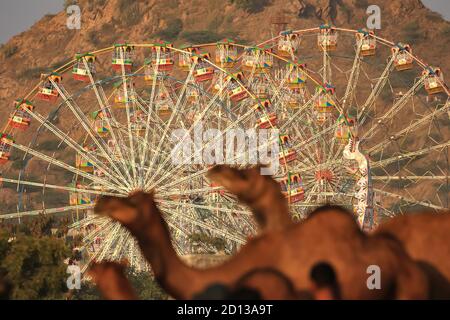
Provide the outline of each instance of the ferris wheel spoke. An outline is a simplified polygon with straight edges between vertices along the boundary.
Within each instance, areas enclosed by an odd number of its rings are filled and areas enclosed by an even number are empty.
[[[125,64],[122,64],[121,67],[122,89],[124,94],[125,107],[126,111],[127,124],[128,136],[128,141],[130,149],[131,168],[132,174],[132,185],[134,188],[137,187],[138,182],[138,178],[136,170],[136,161],[134,144],[133,137],[131,118],[130,106],[130,102],[129,98],[130,94],[134,95],[135,91],[133,87],[133,82],[128,79],[125,68]],[[123,61],[124,59],[124,54],[123,50],[120,50],[120,56]],[[132,92],[128,92],[129,88],[134,91]]]
[[[80,170],[61,161],[53,158],[28,147],[14,143],[9,144],[15,148],[40,159],[50,164],[55,165],[59,167],[67,170],[73,173],[98,183],[110,189],[114,190],[118,188],[117,186],[111,184],[107,181],[98,177]]]
[[[397,214],[390,210],[386,208],[375,202],[374,203],[374,207],[378,208],[377,209],[377,212],[389,217],[392,218],[396,216],[397,216]]]
[[[300,161],[298,165],[300,168],[304,168],[306,164],[314,168],[317,164],[317,157],[316,150],[312,149],[311,145],[305,145],[306,150],[302,150],[300,149],[296,151],[302,156]],[[303,134],[301,130],[297,127],[292,128],[296,133],[296,137],[300,138],[300,141],[305,141],[306,139]],[[312,128],[308,125],[308,129],[312,134]]]
[[[406,93],[395,103],[393,105],[384,115],[376,119],[376,121],[374,125],[362,135],[362,139],[369,137],[378,130],[380,124],[386,123],[387,119],[392,118],[406,106],[409,100],[414,96],[417,91],[423,87],[425,78],[427,77],[427,75],[423,75],[420,80],[416,82],[412,88]]]
[[[333,124],[333,125],[323,129],[310,137],[305,141],[302,142],[298,144],[293,147],[294,150],[298,150],[303,147],[308,146],[313,143],[317,142],[319,140],[326,134],[332,132],[337,128],[337,124]]]
[[[117,225],[116,222],[110,219],[103,217],[98,216],[100,217],[95,217],[94,216],[92,220],[83,219],[82,221],[82,225],[78,228],[86,228],[89,226],[96,226],[95,230],[91,232],[88,232],[83,238],[83,242],[86,244],[91,244],[96,238],[108,233],[109,232]]]
[[[437,210],[447,210],[444,207],[435,205],[431,203],[422,201],[417,201],[417,200],[406,197],[393,193],[387,191],[374,188],[373,191],[376,193],[393,198],[407,202],[408,204],[415,205],[419,205],[425,207],[431,208]]]
[[[110,255],[110,259],[113,260],[118,260],[124,257],[125,256],[130,256],[130,252],[126,252],[129,250],[130,240],[132,241],[131,234],[125,230],[123,229],[118,232],[119,233],[117,238],[116,243],[114,246],[112,254]]]
[[[95,260],[100,261],[104,260],[107,255],[109,256],[111,253],[114,242],[116,240],[121,228],[122,228],[120,224],[116,223],[113,227],[111,231],[106,234],[102,242],[102,246],[100,248],[99,253]]]
[[[351,106],[354,98],[359,78],[360,73],[360,69],[362,58],[361,56],[362,40],[358,40],[357,45],[355,57],[347,84],[344,96],[342,100],[342,107],[343,111],[347,113],[347,110],[350,104]]]
[[[300,122],[306,114],[306,112],[305,111],[309,109],[317,98],[318,94],[316,93],[293,114],[280,128],[280,131],[283,131],[290,127],[291,125],[294,121],[299,122]]]
[[[372,180],[388,181],[388,182],[392,180],[409,180],[413,181],[428,180],[445,180],[450,179],[450,176],[442,175],[434,175],[414,176],[408,175],[406,176],[372,176]]]
[[[46,119],[41,115],[37,113],[31,111],[27,109],[28,114],[29,114],[57,137],[68,146],[78,153],[82,155],[86,159],[90,161],[93,165],[102,170],[102,172],[118,185],[124,186],[124,184],[112,174],[110,172],[103,164],[98,158],[94,157],[92,153],[88,152],[80,145],[67,134],[62,131]]]
[[[146,122],[145,132],[144,137],[144,141],[148,141],[149,130],[150,128],[150,121],[152,117],[154,103],[154,99],[156,90],[156,84],[158,76],[158,69],[157,64],[153,65],[153,72],[152,85],[149,104],[148,106],[148,110]],[[144,146],[141,154],[141,158],[140,167],[144,167],[147,156],[148,145]],[[160,60],[160,50],[157,50],[156,62]],[[161,83],[163,82],[161,79]]]
[[[273,94],[271,98],[272,100],[276,100],[281,94],[281,89],[284,87],[287,80],[288,76],[284,77],[277,86],[275,82],[275,81],[271,76],[269,73],[266,73],[264,74],[266,78],[271,85],[273,90]],[[284,105],[284,102],[279,100],[278,102],[281,102],[281,107],[285,106]],[[290,73],[292,72],[291,70]]]
[[[163,197],[178,196],[202,195],[207,194],[212,192],[216,192],[223,191],[223,187],[213,187],[209,186],[207,187],[195,189],[181,190],[175,189],[175,191],[171,188],[169,188],[173,191],[164,191],[169,187],[158,189],[158,193],[156,196],[157,199],[161,199],[161,201],[164,201]],[[200,176],[203,174],[199,174],[196,176]]]
[[[362,108],[358,114],[358,124],[361,128],[365,122],[372,108],[380,95],[383,91],[391,73],[394,69],[394,62],[397,55],[392,55],[387,64],[385,68],[371,92],[369,96],[363,105]]]
[[[413,158],[422,155],[427,154],[431,151],[434,151],[441,150],[449,146],[450,146],[450,141],[447,141],[447,142],[440,144],[424,148],[420,150],[412,151],[414,152],[401,153],[398,155],[391,158],[389,158],[373,162],[371,165],[372,169],[373,168],[383,167],[393,163],[407,159]]]
[[[450,106],[450,102],[446,102],[446,104],[442,107],[433,111],[433,112],[421,117],[402,130],[392,134],[388,134],[386,138],[382,141],[376,145],[367,150],[368,154],[374,153],[379,151],[398,139],[399,138],[421,127],[422,126],[430,123],[439,116],[449,111]]]
[[[229,213],[239,214],[247,216],[251,216],[251,213],[247,211],[237,210],[211,205],[204,205],[192,203],[184,202],[178,202],[166,200],[159,200],[159,203],[164,206],[171,207],[175,206],[180,207],[185,207],[201,209],[218,212]]]
[[[48,215],[49,214],[54,214],[68,212],[68,211],[85,210],[93,208],[96,204],[87,204],[83,205],[69,206],[57,208],[48,208],[36,210],[26,211],[14,213],[4,214],[0,214],[0,220],[15,219],[28,216],[38,216],[42,214]]]
[[[226,230],[221,229],[215,226],[192,218],[182,212],[178,210],[176,212],[166,209],[168,208],[161,207],[161,209],[166,215],[171,216],[175,219],[181,219],[191,224],[207,230],[217,235],[229,240],[237,243],[241,245],[245,244],[246,240],[245,237],[234,234]]]
[[[328,52],[324,47],[323,49],[323,53],[322,70],[322,81],[324,84],[329,83],[331,83],[332,72],[331,67],[330,60],[330,56]]]
[[[72,187],[68,187],[50,184],[44,183],[34,182],[22,180],[12,179],[0,177],[0,182],[14,184],[18,185],[22,185],[47,188],[59,190],[63,191],[74,192],[85,194],[90,194],[107,196],[111,196],[122,197],[126,194],[122,192],[111,192],[107,192],[96,190],[80,188]]]
[[[81,271],[82,274],[85,274],[87,270],[91,265],[94,262],[99,261],[99,257],[102,251],[102,247],[101,247],[96,250],[95,247],[95,243],[94,243],[98,236],[110,232],[115,226],[116,228],[116,224],[110,222],[108,226],[101,229],[89,235],[83,239],[84,244],[82,248],[86,250],[90,247],[92,247],[93,251],[94,251],[92,255],[90,255],[88,260],[87,262],[83,267]]]
[[[115,146],[124,145],[122,135],[117,136],[116,132],[115,127],[118,122],[115,117],[108,102],[109,101],[101,85],[95,82],[93,76],[89,67],[86,60],[84,60],[85,68],[86,68],[91,86],[93,89],[99,105],[102,112],[107,111],[109,115],[105,117],[112,140]],[[121,148],[120,147],[115,150],[119,153],[119,157],[121,165],[123,172],[118,169],[120,175],[123,179],[124,183],[131,188],[131,186],[128,181],[132,181],[127,167],[123,160],[124,158]],[[124,171],[127,176],[128,180],[122,175]]]
[[[209,143],[216,143],[219,139],[223,139],[223,135],[227,133],[231,128],[235,128],[239,123],[250,116],[253,112],[253,110],[248,110],[245,114],[241,116],[230,124],[224,130],[219,133],[219,135],[211,139],[206,142],[204,140],[202,147],[197,150],[201,155],[205,148],[209,147]],[[200,117],[196,120],[191,128],[187,131],[185,135],[181,140],[182,142],[189,135],[196,125],[203,117],[206,113],[211,107],[218,95],[218,92],[212,101],[205,108]],[[155,185],[160,184],[172,175],[176,170],[182,170],[183,164],[180,164],[171,170],[170,170],[157,181],[152,184],[149,188],[152,189]],[[241,157],[241,154],[238,154],[231,160],[235,161]],[[166,163],[172,159],[166,158],[162,164],[163,167]],[[151,182],[154,177],[149,181]],[[251,150],[248,152],[252,152]]]
[[[115,171],[120,175],[122,174],[117,171],[111,158],[105,148],[106,147],[100,137],[94,133],[90,125],[88,120],[83,112],[79,107],[71,96],[66,92],[64,88],[60,87],[57,83],[52,80],[50,81],[54,87],[58,92],[63,99],[65,104],[66,104],[75,116],[87,133],[91,138],[107,160]]]
[[[176,104],[166,127],[155,151],[152,157],[150,162],[153,162],[158,154],[163,144],[166,140],[168,131],[176,114],[179,112],[179,108],[180,104],[188,86],[188,84],[191,80],[193,76],[194,71],[197,64],[196,62],[192,63],[192,64],[188,74],[180,92]],[[147,172],[144,181],[152,181],[157,174],[158,174],[160,170],[157,170],[149,180],[150,171]],[[170,160],[166,158],[165,162]]]

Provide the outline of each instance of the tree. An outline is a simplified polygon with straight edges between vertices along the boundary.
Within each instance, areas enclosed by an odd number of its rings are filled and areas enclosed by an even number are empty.
[[[250,13],[254,13],[262,11],[270,2],[270,0],[230,0],[230,2],[236,4],[237,7],[246,11]]]
[[[10,241],[4,257],[1,262],[1,266],[13,286],[12,299],[63,299],[64,295],[67,291],[66,281],[67,275],[64,260],[69,256],[70,252],[62,240],[49,237],[38,238],[24,235],[17,235],[14,240]],[[2,249],[4,246],[4,238],[2,242]]]
[[[147,272],[132,272],[130,269],[127,273],[127,276],[139,298],[143,300],[167,300],[168,296],[159,286],[152,276]],[[72,294],[72,300],[101,300],[102,298],[95,285],[90,282],[83,282],[80,290],[74,290]]]

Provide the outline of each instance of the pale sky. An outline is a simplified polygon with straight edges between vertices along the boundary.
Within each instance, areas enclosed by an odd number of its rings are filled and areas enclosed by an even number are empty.
[[[62,0],[0,0],[0,43],[6,42],[9,38],[26,30],[47,13],[56,13],[62,10],[64,1]],[[450,0],[422,0],[424,4],[428,6],[432,9],[442,14],[446,19],[450,21]],[[400,0],[392,0],[395,1],[402,1]]]

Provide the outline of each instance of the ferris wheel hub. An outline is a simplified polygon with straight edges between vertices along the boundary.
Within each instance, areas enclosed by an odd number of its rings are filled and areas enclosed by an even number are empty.
[[[324,169],[326,170],[319,170],[315,172],[315,179],[318,181],[324,181],[329,182],[333,181],[334,177],[334,173],[329,169]]]

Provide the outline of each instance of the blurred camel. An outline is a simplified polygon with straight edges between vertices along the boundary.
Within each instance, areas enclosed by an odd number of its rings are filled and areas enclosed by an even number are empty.
[[[450,212],[434,213],[427,213],[423,212],[401,216],[392,219],[380,225],[374,233],[377,235],[390,236],[401,242],[409,256],[416,261],[428,276],[430,284],[430,298],[435,299],[450,298]]]
[[[259,168],[240,170],[224,166],[217,166],[208,173],[214,182],[222,185],[250,207],[260,228],[260,233],[250,240],[229,260],[219,266],[204,270],[189,267],[180,260],[172,246],[168,228],[153,198],[153,194],[138,192],[126,198],[103,197],[97,203],[95,211],[106,214],[126,227],[137,240],[144,255],[151,265],[156,278],[162,287],[173,297],[179,299],[190,299],[213,284],[219,283],[231,287],[244,275],[256,269],[267,268],[279,271],[289,279],[297,291],[305,292],[315,286],[309,272],[319,263],[324,262],[332,266],[340,289],[340,296],[344,299],[425,299],[430,298],[429,278],[425,270],[407,255],[401,243],[389,234],[365,235],[359,228],[352,215],[342,208],[330,206],[321,208],[312,213],[310,217],[301,223],[293,224],[289,216],[288,206],[278,184],[271,177],[259,175]],[[372,265],[379,266],[381,271],[381,289],[370,290],[366,284],[369,277],[368,268]]]

